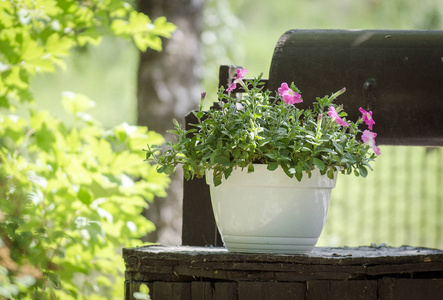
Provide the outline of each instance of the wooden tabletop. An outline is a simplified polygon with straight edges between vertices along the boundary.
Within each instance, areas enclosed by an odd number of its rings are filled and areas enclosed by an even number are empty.
[[[292,280],[323,279],[347,279],[396,273],[443,272],[443,250],[404,246],[400,247],[389,247],[382,245],[380,246],[329,248],[317,247],[308,255],[283,255],[236,253],[228,252],[225,248],[215,247],[165,246],[149,246],[123,249],[123,255],[126,265],[127,279],[131,279],[131,274],[140,276],[147,272],[156,279],[159,275],[192,276],[237,280],[251,279],[253,277],[279,280],[283,278]],[[250,271],[254,271],[254,276],[246,275]]]
[[[126,265],[125,299],[134,300],[133,293],[138,291],[141,284],[147,284],[151,290],[151,295],[155,300],[170,299],[294,299],[298,300],[327,299],[353,300],[358,299],[393,299],[412,300],[421,299],[438,300],[443,299],[443,250],[411,247],[407,246],[394,248],[383,245],[366,247],[316,248],[310,255],[284,255],[233,253],[219,247],[159,246],[150,246],[123,249],[123,255]]]

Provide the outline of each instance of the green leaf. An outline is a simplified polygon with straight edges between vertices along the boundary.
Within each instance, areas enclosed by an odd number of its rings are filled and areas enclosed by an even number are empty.
[[[66,91],[62,93],[62,104],[66,111],[74,115],[75,115],[80,112],[83,112],[92,108],[96,106],[95,102],[90,99],[86,95]]]
[[[28,89],[29,87],[29,80],[27,79],[28,75],[24,76],[23,71],[18,67],[14,67],[9,70],[5,72],[4,76],[6,77],[4,81],[4,82],[6,86],[10,86],[11,88],[24,89]]]
[[[158,173],[165,173],[166,170],[168,166],[166,165],[158,165],[157,170]]]
[[[221,184],[222,182],[222,178],[221,173],[215,173],[213,177],[214,185],[217,186]]]
[[[313,164],[320,170],[324,170],[325,166],[324,162],[321,160],[317,158],[313,158]]]
[[[168,175],[172,175],[174,173],[175,169],[176,168],[172,165],[168,165],[164,172],[164,173]]]
[[[373,170],[369,163],[368,162],[364,162],[365,166],[366,165],[372,172]]]
[[[57,56],[65,56],[69,55],[69,50],[73,47],[75,46],[75,40],[74,42],[71,38],[65,37],[60,37],[59,33],[54,33],[49,36],[49,37],[46,42],[46,50],[47,52]]]
[[[219,164],[226,166],[229,166],[231,164],[230,159],[231,158],[221,155],[219,155],[215,157],[214,162],[214,163]]]
[[[230,167],[225,170],[224,171],[224,175],[226,179],[229,177],[233,170],[233,169],[234,168]]]
[[[38,147],[47,152],[50,152],[54,144],[56,139],[54,133],[50,130],[47,127],[46,123],[43,123],[41,127],[35,134],[35,139],[37,143]]]
[[[295,172],[302,173],[303,171],[303,166],[299,164],[299,166],[298,164],[295,168]]]
[[[277,158],[277,156],[275,154],[271,153],[266,153],[265,156],[271,158],[269,159],[276,160]]]
[[[296,171],[295,176],[299,182],[300,182],[303,176],[303,172],[297,172]]]
[[[273,171],[277,169],[279,165],[277,162],[270,162],[267,167],[268,170]]]
[[[327,148],[319,148],[318,150],[317,148],[314,154],[325,152],[327,153],[336,154],[336,152],[331,149]]]
[[[169,22],[167,22],[166,18],[162,16],[162,17],[157,18],[154,22],[155,29],[155,33],[164,37],[169,38],[171,37],[172,31],[173,33],[176,29],[178,27]]]
[[[150,290],[148,286],[145,284],[141,284],[139,288],[140,292],[145,294],[149,294]]]
[[[27,61],[33,60],[42,57],[44,53],[44,48],[40,46],[39,46],[37,41],[28,36],[26,36],[23,41],[22,46],[22,50],[21,59],[26,62]]]
[[[83,187],[81,187],[81,188],[77,194],[78,197],[81,202],[87,205],[88,205],[92,202],[92,198],[91,195],[89,191]]]
[[[98,241],[98,236],[103,236],[103,231],[100,223],[96,222],[90,222],[86,229],[87,230],[92,241]]]
[[[241,156],[241,150],[237,148],[238,149],[234,149],[233,153],[233,157],[237,159],[238,158]]]
[[[367,169],[363,166],[360,165],[359,167],[359,171],[360,175],[364,178],[366,177],[368,173]]]
[[[199,119],[200,119],[204,116],[204,112],[200,111],[195,112],[194,110],[193,114]]]
[[[147,35],[134,35],[133,39],[135,44],[140,51],[144,52],[149,48],[150,48],[159,52],[162,50],[162,45],[161,40],[158,36],[149,34]]]
[[[343,154],[343,148],[340,144],[333,142],[333,144],[337,151],[341,154]]]

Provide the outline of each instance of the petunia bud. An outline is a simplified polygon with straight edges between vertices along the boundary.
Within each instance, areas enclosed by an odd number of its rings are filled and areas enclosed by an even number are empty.
[[[347,88],[342,88],[342,89],[333,94],[330,98],[331,100],[332,98],[332,100],[336,98],[344,93],[345,93],[346,89]]]
[[[206,92],[202,92],[201,94],[201,98],[199,108],[199,109],[201,112],[204,104],[204,103],[206,95]]]

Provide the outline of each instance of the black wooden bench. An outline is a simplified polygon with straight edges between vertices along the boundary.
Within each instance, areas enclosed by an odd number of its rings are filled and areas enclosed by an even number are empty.
[[[149,285],[154,300],[163,299],[443,299],[443,251],[408,247],[317,248],[309,256],[261,255],[227,253],[224,248],[213,217],[208,187],[203,179],[195,179],[184,183],[182,244],[188,246],[172,247],[146,247],[124,250],[123,256],[126,263],[126,299],[135,299],[131,296],[143,282]],[[294,82],[303,93],[304,105],[310,105],[306,100],[325,95],[344,87],[348,90],[340,99],[352,119],[358,119],[358,107],[372,110],[377,124],[377,143],[385,145],[404,145],[443,146],[443,31],[305,30],[293,30],[284,34],[276,45],[266,86],[269,90],[276,90],[282,82]],[[236,66],[220,66],[220,85],[227,87],[234,78]],[[186,124],[194,123],[193,114],[186,116]]]

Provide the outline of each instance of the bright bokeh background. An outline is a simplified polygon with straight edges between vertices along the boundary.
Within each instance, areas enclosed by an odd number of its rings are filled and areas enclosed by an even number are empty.
[[[214,99],[219,65],[224,64],[242,65],[250,70],[249,76],[256,76],[263,72],[267,76],[275,44],[280,36],[288,29],[400,29],[404,30],[419,29],[443,29],[443,1],[425,0],[392,0],[388,1],[374,0],[277,0],[273,1],[257,0],[208,0],[205,20],[208,30],[201,36],[206,48],[207,65],[203,90],[207,91]],[[323,246],[350,246],[386,243],[393,246],[408,245],[443,248],[443,152],[442,148],[406,147],[390,147],[384,146],[380,157],[373,165],[375,170],[365,179],[348,176],[341,176],[335,189],[325,229],[318,244]],[[98,103],[92,114],[106,126],[112,126],[124,122],[134,124],[136,116],[136,78],[138,55],[134,47],[127,42],[115,39],[107,39],[97,48],[80,49],[68,62],[68,71],[44,75],[37,78],[32,85],[39,105],[50,110],[56,115],[63,116],[59,95],[66,90],[85,94]]]

